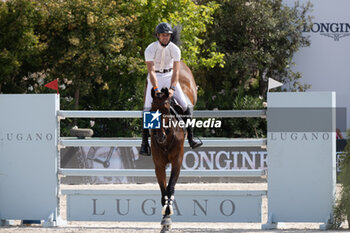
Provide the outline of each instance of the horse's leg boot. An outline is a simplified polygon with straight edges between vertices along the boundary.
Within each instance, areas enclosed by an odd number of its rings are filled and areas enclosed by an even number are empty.
[[[142,134],[142,142],[141,147],[139,153],[140,155],[147,156],[151,156],[151,152],[150,147],[148,141],[149,134],[149,130],[147,129],[143,129]]]
[[[193,138],[193,129],[190,124],[187,128],[187,132],[188,134],[187,136],[188,142],[191,148],[194,149],[199,147],[204,144],[200,141],[195,141]],[[186,116],[185,123],[188,119],[191,120],[192,120],[192,114],[190,108],[188,107],[184,113]]]

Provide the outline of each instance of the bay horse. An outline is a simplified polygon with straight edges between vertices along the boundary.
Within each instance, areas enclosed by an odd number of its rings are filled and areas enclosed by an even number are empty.
[[[173,213],[173,207],[175,188],[176,183],[179,177],[184,155],[184,141],[186,137],[186,129],[174,124],[170,127],[166,128],[162,125],[160,129],[151,129],[151,151],[153,160],[155,167],[155,171],[161,194],[162,213],[163,217],[161,223],[162,227],[162,231],[170,230],[172,222],[170,217]],[[177,117],[169,117],[171,111],[170,109],[171,101],[169,98],[169,93],[167,88],[163,88],[161,92],[156,95],[153,89],[151,94],[153,99],[151,111],[158,111],[162,114],[162,118],[165,125],[169,126],[169,121],[178,121]],[[184,93],[188,98],[192,106],[196,105],[197,97],[197,90],[195,81],[192,73],[188,66],[181,62],[180,65],[179,82]],[[171,172],[169,180],[167,185],[166,178],[166,168],[169,163],[171,164]]]

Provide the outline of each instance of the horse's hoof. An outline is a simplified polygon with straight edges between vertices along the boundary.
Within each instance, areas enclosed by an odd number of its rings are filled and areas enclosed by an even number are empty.
[[[161,233],[164,232],[169,232],[171,229],[171,225],[164,225],[163,227],[162,225]]]
[[[161,222],[161,225],[164,226],[170,226],[172,223],[172,221],[170,217],[168,216],[166,217],[164,217]]]
[[[172,221],[170,217],[164,217],[161,222],[162,227],[161,229],[161,233],[164,232],[168,232],[172,229],[171,228]]]

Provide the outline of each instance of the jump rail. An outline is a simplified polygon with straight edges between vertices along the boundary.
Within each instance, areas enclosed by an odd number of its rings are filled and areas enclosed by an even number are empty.
[[[78,139],[70,137],[60,137],[60,145],[64,147],[90,146],[119,146],[124,147],[135,146],[139,146],[141,143],[141,139],[126,139],[96,138]],[[234,147],[266,147],[267,141],[266,139],[250,139],[202,139],[203,143],[203,146],[208,147],[223,147],[227,146]],[[186,141],[185,146],[189,146],[188,142]]]
[[[64,119],[65,118],[142,118],[142,111],[121,111],[123,110],[116,111],[75,111],[71,110],[67,111],[62,111],[58,111],[58,116]],[[197,110],[193,112],[193,117],[200,118],[212,117],[223,118],[239,118],[246,117],[253,118],[255,117],[266,118],[266,110]]]
[[[155,175],[153,169],[62,169],[62,167],[59,171],[60,174],[66,176],[119,176],[140,177],[154,177]],[[253,169],[249,170],[181,170],[181,177],[240,177],[260,177],[266,175],[266,171],[261,169]],[[170,175],[170,170],[167,170],[167,175]]]
[[[74,137],[59,137],[59,147],[97,146],[104,146],[102,147],[115,146],[125,147],[138,146],[141,144],[141,140],[132,138],[128,139],[124,138],[92,138],[78,139]],[[135,176],[154,177],[154,171],[150,169],[66,169],[60,168],[59,173],[64,176]],[[142,118],[142,111],[58,111],[58,115],[59,119],[72,118]],[[207,170],[203,171],[199,170],[184,170],[181,172],[181,176],[186,177],[196,177],[200,176],[205,177],[261,177],[266,175],[265,171],[257,169],[255,170]],[[265,148],[267,143],[267,139],[262,139],[242,138],[238,139],[222,138],[206,138],[202,140],[205,147],[224,147],[228,146],[233,147],[260,147]],[[220,111],[216,110],[203,110],[194,112],[194,117],[217,117],[224,118],[259,117],[263,118],[266,117],[266,110],[224,110]],[[186,140],[185,147],[190,146]]]
[[[123,139],[101,138],[96,138],[78,139],[70,137],[60,137],[60,146],[66,147],[67,146],[126,146],[124,147],[133,146],[139,146],[142,140],[138,139]],[[58,111],[58,115],[59,119],[72,118],[142,118],[142,111]],[[198,110],[194,112],[193,116],[199,118],[215,117],[220,118],[234,118],[251,117],[249,118],[257,117],[266,118],[266,110]],[[203,142],[206,147],[214,147],[227,146],[227,145],[235,147],[266,147],[266,139],[216,139],[202,139]],[[185,147],[189,146],[187,142],[185,142]]]

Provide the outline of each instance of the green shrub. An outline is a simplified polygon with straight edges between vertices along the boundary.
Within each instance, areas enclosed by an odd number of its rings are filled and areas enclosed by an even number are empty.
[[[336,204],[334,208],[334,220],[332,228],[335,229],[339,229],[344,221],[347,220],[349,224],[349,229],[350,227],[350,129],[348,132],[348,137],[347,144],[345,148],[343,153],[341,155],[341,172],[339,176],[340,183],[342,184],[342,190],[340,194],[340,198],[336,201]]]

